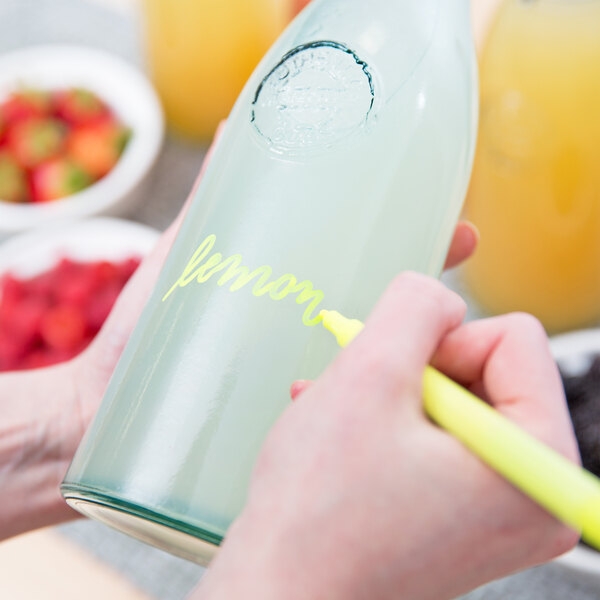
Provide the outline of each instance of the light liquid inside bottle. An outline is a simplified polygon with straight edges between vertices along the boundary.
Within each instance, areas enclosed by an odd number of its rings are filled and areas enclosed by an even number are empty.
[[[240,97],[150,300],[116,370],[102,406],[69,471],[65,483],[91,487],[221,537],[244,504],[252,467],[269,429],[289,403],[289,388],[293,380],[317,378],[339,350],[321,328],[307,325],[321,308],[336,309],[351,317],[365,318],[393,276],[404,268],[439,275],[466,188],[476,122],[476,74],[468,22],[457,33],[450,3],[431,0],[416,3],[318,1],[296,21],[265,59]],[[310,300],[299,304],[301,292],[284,292],[307,280],[324,298],[309,312]],[[251,281],[226,276],[232,263],[251,272],[266,266]],[[211,270],[184,272],[198,248],[199,269],[218,251]]]

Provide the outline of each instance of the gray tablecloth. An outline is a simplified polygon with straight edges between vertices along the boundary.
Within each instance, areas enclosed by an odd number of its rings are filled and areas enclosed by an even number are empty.
[[[143,66],[136,21],[133,15],[104,8],[84,0],[0,0],[0,52],[28,45],[49,42],[81,43],[109,50],[138,65]],[[147,546],[94,522],[83,520],[59,527],[59,531],[111,565],[151,596],[161,600],[180,600],[186,596],[202,575],[204,569]],[[168,139],[154,172],[151,193],[142,207],[131,218],[162,229],[174,218],[188,193],[204,157],[205,148],[191,146],[174,139]],[[587,578],[565,569],[559,565],[553,564],[537,568],[491,584],[469,594],[463,600],[592,600],[600,597],[600,579]],[[460,280],[451,274],[446,280],[452,287],[460,287]],[[471,307],[471,316],[476,316],[476,309]]]

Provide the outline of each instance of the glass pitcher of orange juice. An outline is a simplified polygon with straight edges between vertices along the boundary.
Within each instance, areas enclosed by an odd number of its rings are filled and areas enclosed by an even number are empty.
[[[174,131],[185,137],[198,140],[210,140],[220,120],[226,117],[246,81],[259,61],[291,18],[293,9],[290,0],[143,0],[143,14],[147,60],[151,76],[161,98],[168,123]]]
[[[481,231],[480,247],[465,268],[465,276],[474,297],[490,312],[521,310],[535,314],[551,332],[582,326],[600,319],[600,0],[504,0],[483,49],[480,61],[481,115],[478,146],[466,210],[469,217]]]

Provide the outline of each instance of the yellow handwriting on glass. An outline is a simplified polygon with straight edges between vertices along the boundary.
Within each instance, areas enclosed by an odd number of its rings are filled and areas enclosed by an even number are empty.
[[[237,254],[224,258],[222,254],[218,252],[211,253],[216,241],[216,235],[209,235],[198,247],[176,281],[162,299],[163,303],[179,287],[185,287],[194,281],[198,283],[204,283],[217,273],[222,273],[217,281],[217,285],[222,286],[232,282],[228,290],[233,292],[238,290],[255,280],[252,289],[252,294],[257,297],[268,294],[272,300],[281,300],[291,294],[297,294],[296,301],[299,304],[309,303],[303,314],[303,323],[307,326],[313,326],[321,322],[322,318],[318,313],[312,317],[324,297],[322,290],[315,290],[312,282],[307,280],[299,282],[293,274],[285,274],[271,282],[272,268],[266,265],[258,267],[252,271],[247,267],[242,265],[242,256]]]

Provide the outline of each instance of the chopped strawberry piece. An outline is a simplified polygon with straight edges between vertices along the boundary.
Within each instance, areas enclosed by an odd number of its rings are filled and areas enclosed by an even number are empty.
[[[107,120],[98,123],[75,128],[70,134],[67,141],[67,154],[88,173],[95,178],[103,177],[114,167],[122,153],[130,137],[130,130],[113,120]]]
[[[60,305],[49,310],[44,316],[40,325],[40,331],[43,341],[51,348],[59,350],[72,350],[80,346],[85,339],[86,325],[84,317],[81,311],[75,307],[63,305]]]
[[[78,276],[65,277],[63,282],[55,291],[55,297],[59,303],[76,307],[82,309],[89,303],[91,298],[98,287],[95,279],[93,273],[86,269],[81,272]]]
[[[97,293],[90,300],[86,310],[86,321],[90,331],[94,333],[98,332],[111,311],[121,291],[121,286],[114,284]]]
[[[17,362],[37,345],[39,341],[39,327],[46,308],[45,304],[36,298],[27,298],[19,304],[7,306],[3,303],[2,312],[0,316],[0,364],[9,363],[13,366],[4,368],[13,368]]]
[[[38,90],[28,89],[12,93],[0,106],[0,113],[7,124],[11,124],[21,120],[33,118],[40,118],[49,115],[52,109],[52,101],[50,93]]]
[[[13,370],[17,368],[20,362],[27,353],[27,347],[18,340],[11,339],[9,336],[3,333],[2,328],[0,328],[0,371]]]
[[[26,173],[12,157],[8,152],[0,152],[0,199],[12,203],[18,203],[27,202],[30,198],[29,186],[27,180]]]
[[[87,265],[73,260],[69,258],[62,258],[58,263],[54,269],[54,274],[56,278],[57,285],[62,285],[66,280],[77,277],[81,274],[82,270],[86,268]]]
[[[53,292],[56,285],[54,270],[50,270],[33,277],[30,279],[22,281],[18,280],[26,294],[42,298],[48,304],[52,303]]]
[[[8,128],[7,124],[4,117],[0,111],[0,147],[4,146],[6,140]]]
[[[93,123],[106,118],[110,116],[110,111],[104,102],[94,93],[84,89],[79,88],[75,88],[56,93],[54,97],[56,115],[66,122],[75,125],[81,125]]]
[[[32,168],[60,154],[64,147],[67,132],[65,126],[58,120],[46,118],[32,118],[18,122],[9,129],[7,143],[18,163],[25,168]]]
[[[47,304],[39,298],[32,297],[28,297],[19,304],[17,309],[13,308],[10,323],[5,324],[6,329],[26,347],[30,347],[34,345],[39,338],[41,323],[44,316],[47,310]]]
[[[22,300],[26,295],[26,285],[19,279],[10,273],[6,273],[0,280],[0,283],[2,287],[2,293],[0,297],[0,314],[1,314],[3,307],[16,304]]]
[[[18,368],[23,369],[34,369],[47,367],[57,363],[66,361],[74,357],[76,353],[72,351],[64,350],[57,350],[49,348],[38,348],[24,357],[24,359],[19,363]]]
[[[90,270],[90,264],[74,261],[68,258],[63,258],[53,270],[54,287],[52,297],[54,302],[59,303],[78,303],[78,298],[82,288],[91,295],[93,293],[95,284]]]
[[[33,369],[46,367],[58,362],[52,352],[50,352],[46,349],[38,349],[26,355],[18,366],[19,369]]]
[[[80,191],[89,185],[91,182],[90,176],[80,167],[69,160],[61,158],[58,158],[41,165],[34,170],[32,174],[32,193],[34,202],[47,202],[65,197]]]
[[[101,285],[109,283],[114,283],[120,280],[120,274],[119,265],[108,261],[99,261],[90,266],[90,271],[97,285]]]
[[[120,264],[121,275],[124,283],[127,282],[139,266],[141,262],[141,259],[137,257],[134,257],[127,259]]]

